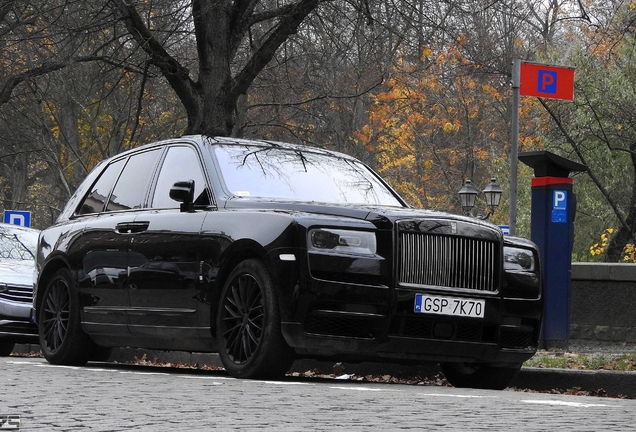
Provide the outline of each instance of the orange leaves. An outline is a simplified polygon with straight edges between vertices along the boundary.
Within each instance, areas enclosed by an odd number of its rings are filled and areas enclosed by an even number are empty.
[[[463,182],[468,166],[472,175],[483,169],[483,178],[490,178],[490,173],[485,168],[493,154],[503,155],[503,151],[492,152],[492,142],[501,139],[501,148],[509,138],[508,122],[501,119],[500,115],[508,93],[507,87],[498,87],[499,77],[487,75],[477,67],[469,64],[455,45],[450,44],[439,47],[429,46],[422,47],[419,61],[401,59],[382,92],[373,96],[367,124],[355,133],[355,139],[376,155],[378,171],[413,205],[451,209],[456,206],[456,192]]]

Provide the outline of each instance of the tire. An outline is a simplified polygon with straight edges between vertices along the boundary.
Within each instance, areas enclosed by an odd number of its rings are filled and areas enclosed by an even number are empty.
[[[14,349],[15,343],[11,342],[0,342],[0,357],[5,357],[10,355]]]
[[[68,269],[59,269],[46,287],[38,314],[39,338],[42,354],[49,363],[61,365],[84,365],[91,357],[95,351],[96,346],[90,338],[81,328],[80,310],[78,294]]]
[[[521,368],[522,364],[516,366],[506,367],[501,367],[478,363],[441,363],[441,369],[449,383],[455,387],[462,388],[488,389],[497,390],[503,390],[515,379]]]
[[[294,361],[294,351],[287,345],[281,333],[280,324],[280,315],[277,294],[268,270],[260,261],[250,259],[240,263],[231,273],[222,291],[216,318],[216,332],[219,345],[219,356],[227,372],[234,377],[258,379],[283,377]]]

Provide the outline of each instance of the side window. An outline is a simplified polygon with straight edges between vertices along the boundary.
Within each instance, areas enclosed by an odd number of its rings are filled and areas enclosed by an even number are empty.
[[[172,186],[177,182],[191,179],[195,181],[195,203],[202,205],[210,205],[210,198],[205,179],[197,153],[193,148],[184,146],[177,146],[169,148],[161,169],[153,197],[151,203],[151,208],[179,208],[179,203],[170,198],[169,193]]]
[[[84,200],[78,212],[80,214],[84,214],[97,213],[103,211],[104,205],[113,186],[124,164],[125,159],[121,159],[107,166]]]
[[[117,182],[106,208],[106,211],[113,211],[142,208],[149,181],[151,177],[158,157],[160,153],[160,149],[156,149],[133,155],[130,157]]]

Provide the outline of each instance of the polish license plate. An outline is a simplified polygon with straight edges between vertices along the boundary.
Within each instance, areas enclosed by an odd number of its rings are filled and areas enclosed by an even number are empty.
[[[417,313],[422,313],[444,315],[466,317],[483,318],[485,311],[485,300],[452,297],[444,296],[435,296],[423,294],[416,294],[415,299],[414,311]]]

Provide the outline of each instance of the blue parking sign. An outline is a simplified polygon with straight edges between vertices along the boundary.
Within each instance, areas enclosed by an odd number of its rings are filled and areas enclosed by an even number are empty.
[[[3,222],[9,224],[22,226],[27,227],[31,227],[31,211],[4,210],[4,217]]]
[[[567,223],[567,204],[568,192],[565,190],[554,190],[553,193],[552,205],[551,218],[551,222],[556,223]]]
[[[556,210],[567,210],[567,191],[565,190],[554,190],[553,193],[553,209]]]

